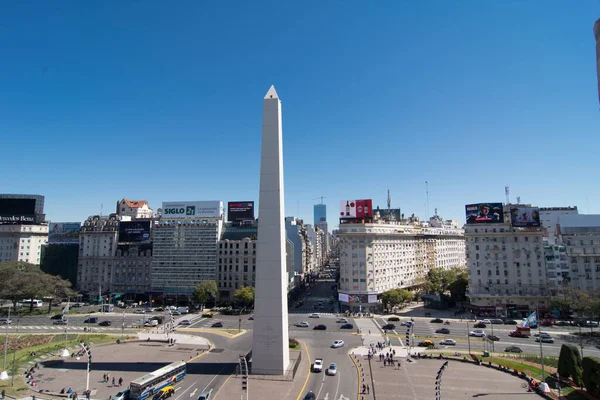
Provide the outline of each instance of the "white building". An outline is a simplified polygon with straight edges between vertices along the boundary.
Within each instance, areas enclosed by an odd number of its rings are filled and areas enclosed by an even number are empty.
[[[423,282],[429,270],[437,266],[448,268],[465,266],[464,234],[462,229],[423,227],[418,223],[401,223],[378,221],[371,223],[342,223],[336,235],[339,241],[340,263],[340,278],[339,291],[342,298],[349,297],[341,302],[343,306],[356,310],[375,309],[377,301],[377,296],[388,290],[401,287],[407,288]]]
[[[0,262],[13,261],[20,261],[40,265],[41,246],[48,242],[48,225],[28,225],[6,224],[0,224]]]
[[[513,228],[507,223],[479,223],[465,225],[466,252],[469,274],[469,287],[468,292],[473,312],[479,315],[498,316],[506,316],[516,318],[523,316],[539,307],[540,313],[547,312],[550,305],[549,297],[557,291],[549,289],[543,244],[543,229],[531,227],[527,228]]]
[[[559,218],[564,215],[578,215],[578,210],[576,206],[574,207],[540,207],[539,211],[540,219],[541,224],[544,229],[544,236],[547,240],[550,245],[557,244],[556,239],[556,229],[558,222]]]
[[[324,239],[322,244],[323,248],[323,251],[325,262],[327,258],[329,253],[329,234],[327,221],[323,220],[321,221],[317,222],[316,221],[315,226],[321,229],[324,233]]]
[[[153,218],[153,210],[149,206],[147,200],[133,200],[123,199],[117,203],[116,211],[118,215],[123,216],[128,216],[134,219]]]
[[[546,266],[549,288],[556,288],[560,294],[561,289],[567,285],[571,278],[570,277],[568,259],[566,247],[562,245],[551,245],[545,242],[544,249],[544,253],[546,260]]]
[[[560,235],[560,239],[565,246],[567,255],[569,260],[569,278],[568,285],[579,289],[585,292],[590,293],[600,288],[600,215],[587,215],[566,215],[560,216],[557,231]]]
[[[221,236],[224,220],[223,201],[200,201],[198,202],[163,202],[162,210],[160,219],[155,222],[153,236],[152,283],[152,293],[156,295],[163,295],[174,298],[193,295],[195,286],[205,280],[215,280],[217,269],[217,244]]]

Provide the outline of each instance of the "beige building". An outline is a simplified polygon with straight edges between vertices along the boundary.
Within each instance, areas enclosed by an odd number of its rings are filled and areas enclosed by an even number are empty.
[[[256,249],[257,225],[235,226],[228,225],[223,230],[222,237],[217,246],[217,272],[216,279],[218,290],[218,302],[229,302],[233,301],[233,293],[238,289],[244,286],[254,287],[256,268]]]
[[[40,265],[41,246],[48,242],[48,224],[38,225],[34,225],[0,224],[0,262],[13,261],[20,261]]]
[[[133,200],[123,199],[117,203],[116,211],[118,215],[131,217],[133,219],[138,219],[153,218],[153,210],[149,206],[147,200]]]

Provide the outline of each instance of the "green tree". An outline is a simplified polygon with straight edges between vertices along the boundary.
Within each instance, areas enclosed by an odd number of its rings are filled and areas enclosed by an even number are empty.
[[[255,287],[250,287],[245,286],[236,290],[233,295],[234,301],[243,306],[244,307],[250,307],[254,304],[255,291]]]
[[[63,279],[59,276],[45,274],[46,285],[52,289],[49,297],[62,299],[66,298],[73,297],[77,294],[71,287],[71,282],[67,280]],[[48,307],[48,313],[52,313],[52,301],[50,301]]]
[[[452,283],[457,280],[457,270],[453,269],[447,270],[443,268],[437,267],[429,270],[425,281],[422,286],[423,292],[430,294],[435,294],[440,295],[447,291]]]
[[[405,302],[406,303],[410,302],[414,300],[414,293],[411,291],[406,289],[400,288],[397,289],[395,289],[397,292],[400,298],[400,303],[402,306]]]
[[[399,304],[401,303],[401,299],[400,295],[396,289],[392,289],[385,292],[381,295],[381,300],[385,310],[391,310]]]
[[[217,294],[217,283],[213,280],[206,280],[198,284],[195,288],[194,297],[195,301],[202,305],[206,304],[211,298],[215,298]]]
[[[600,398],[600,358],[596,357],[584,357],[582,361],[583,374],[582,376],[583,382],[588,393],[596,398]]]
[[[454,280],[448,284],[448,288],[450,291],[452,299],[456,302],[462,302],[466,299],[466,295],[468,284],[468,271],[466,267],[456,267],[452,268],[454,275]]]
[[[571,378],[576,384],[581,385],[582,371],[582,360],[577,346],[572,344],[563,344],[559,355],[558,366],[558,372],[561,377],[566,378]]]
[[[70,282],[64,280],[59,277],[47,274],[41,271],[39,266],[28,263],[11,261],[9,262],[0,263],[0,294],[0,298],[8,299],[12,301],[15,308],[18,302],[24,299],[32,299],[46,296],[50,296],[67,293],[70,287]],[[33,302],[30,306],[30,312],[33,308]]]

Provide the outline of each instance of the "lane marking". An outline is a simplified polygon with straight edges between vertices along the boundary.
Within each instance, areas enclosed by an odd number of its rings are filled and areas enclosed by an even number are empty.
[[[308,373],[303,386],[300,392],[297,397],[297,400],[300,400],[303,393],[306,387],[308,382],[311,375],[311,367],[312,363],[309,350],[308,349],[305,342],[301,341],[300,342],[304,347],[308,355]]]
[[[360,370],[358,365],[355,360],[354,356],[351,354],[349,354],[349,356],[354,364],[357,371],[357,400],[360,399]]]
[[[183,391],[179,396],[174,399],[174,400],[178,400],[182,395],[194,386],[197,382],[193,382],[187,389],[183,390]]]
[[[198,388],[194,389],[195,390],[191,392],[189,396],[192,397],[194,396],[197,391],[197,389]]]
[[[335,394],[334,397],[334,400],[335,400],[335,397],[336,398],[339,391],[339,389],[341,378],[341,372],[339,372],[337,373],[338,377],[338,381]]]
[[[213,400],[216,400],[217,396],[219,393],[222,387],[224,387],[228,381],[234,375],[229,375],[227,378],[219,388],[215,394],[213,398]]]

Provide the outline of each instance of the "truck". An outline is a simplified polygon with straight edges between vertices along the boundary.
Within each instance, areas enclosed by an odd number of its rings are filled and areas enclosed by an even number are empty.
[[[316,358],[313,365],[313,372],[321,372],[323,367],[323,359],[321,358]]]
[[[515,337],[527,338],[531,336],[530,327],[516,326],[516,330],[511,331],[508,336]]]

